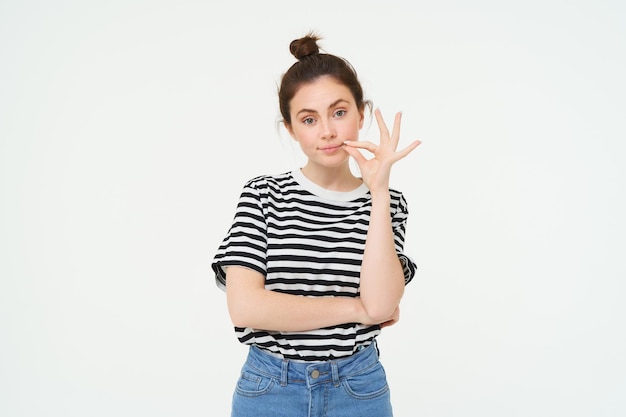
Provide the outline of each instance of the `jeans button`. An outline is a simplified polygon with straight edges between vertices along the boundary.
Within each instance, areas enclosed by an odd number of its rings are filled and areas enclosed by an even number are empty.
[[[316,379],[320,376],[320,372],[317,370],[313,370],[311,373],[311,377],[314,379]]]

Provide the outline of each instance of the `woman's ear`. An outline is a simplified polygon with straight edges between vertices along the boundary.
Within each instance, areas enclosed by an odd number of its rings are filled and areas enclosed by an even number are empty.
[[[298,141],[293,131],[291,124],[287,122],[283,122],[286,129],[291,137],[296,141]]]
[[[363,108],[359,110],[360,119],[359,124],[359,130],[361,130],[363,126],[364,120],[364,110]]]

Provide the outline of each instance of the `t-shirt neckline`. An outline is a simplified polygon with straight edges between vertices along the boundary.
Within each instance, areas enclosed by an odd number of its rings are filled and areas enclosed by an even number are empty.
[[[353,190],[344,192],[342,191],[334,191],[326,189],[314,183],[305,176],[300,169],[294,169],[291,173],[294,179],[307,191],[321,198],[329,200],[346,202],[355,200],[366,196],[369,190],[363,182],[360,186]]]

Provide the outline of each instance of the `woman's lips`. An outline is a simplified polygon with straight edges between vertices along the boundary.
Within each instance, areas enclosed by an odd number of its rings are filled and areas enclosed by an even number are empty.
[[[340,149],[341,149],[342,146],[340,145],[336,145],[334,146],[327,146],[319,149],[323,152],[326,153],[333,153]]]

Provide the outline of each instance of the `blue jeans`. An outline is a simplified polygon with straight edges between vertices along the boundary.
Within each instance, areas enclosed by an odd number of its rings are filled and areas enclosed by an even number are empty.
[[[251,346],[233,396],[232,417],[392,417],[389,389],[384,369],[379,360],[376,344],[371,345],[344,359],[316,362],[308,362],[285,360],[265,352],[255,346]]]

